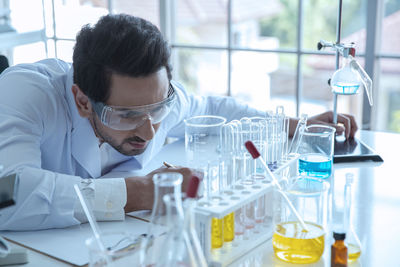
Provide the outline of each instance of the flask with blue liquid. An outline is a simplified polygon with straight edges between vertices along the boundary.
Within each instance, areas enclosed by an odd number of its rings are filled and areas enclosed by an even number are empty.
[[[343,57],[343,64],[342,68],[338,69],[333,75],[330,83],[333,93],[337,94],[348,95],[352,95],[357,93],[361,85],[365,85],[364,86],[370,105],[373,106],[372,89],[372,80],[365,71],[360,65],[354,58],[355,50],[352,48],[347,56],[348,57]]]

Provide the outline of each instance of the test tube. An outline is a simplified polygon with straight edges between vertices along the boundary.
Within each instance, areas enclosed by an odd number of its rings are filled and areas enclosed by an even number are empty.
[[[234,150],[233,154],[234,162],[234,177],[233,181],[234,183],[239,182],[243,179],[245,178],[245,160],[243,154],[243,149],[242,144],[244,143],[242,137],[242,133],[241,122],[237,120],[234,120],[230,122],[230,123],[234,133],[233,138],[233,144]]]
[[[308,118],[307,114],[301,114],[301,116],[297,124],[293,137],[292,141],[289,148],[289,153],[297,153],[301,140],[301,133],[306,126],[307,122],[307,118]]]
[[[271,170],[275,169],[277,161],[276,158],[276,143],[277,127],[277,123],[276,116],[270,116],[267,120],[267,148],[267,155],[266,162],[268,166]]]
[[[281,161],[284,155],[284,149],[285,129],[285,117],[284,110],[283,106],[278,106],[276,109],[277,130],[276,133],[276,145],[277,149],[276,154],[276,159],[277,163]]]
[[[221,147],[222,163],[220,166],[220,184],[221,192],[231,188],[233,184],[233,179],[234,161],[233,157],[234,151],[234,139],[235,129],[230,122],[227,124],[223,125],[222,130],[221,137],[221,141],[222,149]],[[234,228],[234,223],[235,221],[234,214],[233,212],[223,217],[223,230],[224,242],[229,242],[233,240],[235,231]]]
[[[245,175],[244,179],[242,179],[241,183],[243,184],[250,185],[254,183],[251,177],[253,173],[253,165],[254,167],[253,161],[251,156],[245,149],[243,144],[241,144],[241,154],[242,152],[245,159]],[[242,133],[242,140],[246,141],[247,140],[251,140],[251,119],[247,117],[245,117],[240,120],[242,128],[241,135]]]
[[[283,158],[285,159],[289,158],[287,157],[288,155],[289,137],[290,125],[290,118],[286,116],[284,122],[284,135],[283,133],[284,143]]]
[[[246,171],[245,173],[246,168],[246,164],[244,155],[243,146],[244,142],[242,136],[242,127],[241,122],[237,120],[234,120],[230,122],[234,132],[234,137],[233,141],[234,145],[234,166],[235,170],[234,173],[235,177],[234,180],[234,184],[241,183],[245,179]],[[234,212],[234,220],[235,240],[241,240],[245,232],[245,208],[241,207]],[[238,185],[239,187],[242,185]]]
[[[266,143],[264,136],[265,136],[265,119],[263,118],[258,117],[254,117],[252,118],[251,119],[251,139],[252,141],[256,146],[262,155],[265,157],[266,153],[267,146]],[[266,178],[265,173],[265,171],[261,163],[257,162],[253,162],[252,167],[252,180],[261,180]]]

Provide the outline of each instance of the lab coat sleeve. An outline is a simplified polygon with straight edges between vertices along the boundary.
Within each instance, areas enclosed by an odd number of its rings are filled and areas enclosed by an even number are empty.
[[[97,221],[106,221],[123,220],[125,216],[124,208],[127,200],[127,196],[125,180],[122,178],[105,178],[103,179],[83,179],[79,185],[80,189],[87,200],[89,200]],[[74,210],[74,217],[83,223],[88,221],[87,218],[79,201],[77,201]]]
[[[53,132],[52,126],[46,125],[46,121],[51,121],[56,113],[55,100],[42,90],[50,82],[46,75],[24,69],[0,75],[0,164],[4,166],[3,175],[18,172],[19,182],[16,205],[10,207],[0,211],[0,230],[31,230],[51,228],[60,228],[74,225],[80,222],[74,218],[74,206],[77,198],[73,188],[74,183],[80,183],[81,178],[77,176],[64,174],[46,170],[41,168],[41,152],[40,147],[44,136]]]
[[[215,96],[201,96],[190,94],[178,83],[174,82],[178,99],[176,106],[172,111],[168,119],[176,123],[171,123],[172,126],[169,130],[168,136],[180,138],[184,137],[184,120],[193,116],[204,115],[213,115],[225,117],[228,122],[235,119],[240,119],[243,117],[250,117],[259,116],[264,117],[266,113],[263,111],[258,110],[231,97]]]

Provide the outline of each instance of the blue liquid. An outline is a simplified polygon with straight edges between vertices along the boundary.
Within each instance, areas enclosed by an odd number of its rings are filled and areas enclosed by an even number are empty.
[[[358,90],[360,85],[356,83],[337,83],[332,86],[332,91],[338,94],[356,94]]]
[[[299,171],[300,175],[305,175],[313,177],[322,178],[327,178],[331,175],[332,165],[332,160],[325,156],[320,154],[306,154],[308,155],[303,155],[299,160]]]

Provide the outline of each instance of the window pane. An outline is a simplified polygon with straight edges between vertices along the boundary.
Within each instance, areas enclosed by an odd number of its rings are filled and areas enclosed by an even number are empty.
[[[13,54],[12,61],[11,61],[13,65],[23,63],[32,63],[46,58],[45,50],[45,46],[43,42],[38,42],[36,43],[24,45],[13,47]]]
[[[333,110],[333,95],[331,88],[328,84],[328,79],[331,78],[335,71],[335,56],[317,55],[307,55],[303,57],[303,83],[302,102],[300,108],[300,114],[304,113],[310,116],[318,114],[328,110]],[[362,106],[362,97],[363,93],[360,93],[363,90],[361,86],[359,90],[360,94],[352,95],[338,95],[337,106],[337,112],[351,114],[355,116],[357,121],[361,126]],[[362,62],[359,63],[363,66]]]
[[[285,114],[292,116],[296,114],[295,95],[295,79],[296,75],[295,68],[296,57],[292,55],[286,55],[275,53],[243,52],[234,52],[232,55],[232,78],[231,87],[233,96],[246,102],[253,107],[263,110],[275,110],[276,106],[283,105],[285,109]]]
[[[233,23],[232,30],[232,45],[238,47],[242,47],[263,49],[292,48],[296,47],[298,3],[298,0],[232,0],[232,19]]]
[[[80,30],[83,25],[91,23],[93,24],[97,22],[100,17],[108,13],[107,4],[106,6],[107,1],[93,1],[85,0],[87,1],[64,0],[54,0],[55,7],[56,35],[59,38],[75,39],[76,35]]]
[[[210,0],[192,1],[176,0],[176,14],[175,18],[176,28],[176,42],[183,44],[202,45],[210,45],[227,46],[227,1]]]
[[[53,25],[54,23],[52,9],[52,0],[44,0],[44,12],[46,27],[46,36],[49,37],[54,37],[54,29]]]
[[[322,39],[327,41],[336,42],[336,33],[338,10],[338,1],[314,0],[306,0],[304,3],[304,25],[303,48],[308,49],[317,50],[317,43]],[[366,7],[367,1],[357,0],[350,1],[343,1],[342,8],[342,22],[341,43],[349,43],[354,42],[356,45],[357,53],[363,53],[365,50],[366,34],[365,36],[366,20]]]
[[[159,0],[145,0],[147,1],[139,0],[132,0],[128,1],[124,0],[113,0],[113,13],[123,13],[132,15],[137,16],[150,21],[158,27],[159,27]]]
[[[48,39],[47,43],[48,49],[48,56],[49,58],[53,58],[57,57],[55,55],[55,41],[52,39]]]
[[[332,109],[332,103],[333,95],[330,87],[328,84],[328,79],[330,79],[335,70],[335,56],[313,55],[306,55],[302,57],[303,83],[303,89],[300,108],[300,114],[304,113],[310,116]]]
[[[285,114],[292,116],[296,116],[296,71],[297,59],[295,55],[289,54],[279,54],[279,68],[271,73],[271,106],[275,107],[279,105],[283,105],[285,109]]]
[[[9,0],[11,13],[10,15],[11,21],[12,26],[19,32],[24,32],[38,30],[45,28],[43,23],[42,0],[32,0],[28,1],[22,0]]]
[[[393,53],[400,54],[400,46],[398,45],[400,42],[400,0],[385,0],[385,14],[382,23],[382,35],[381,52],[386,53]]]
[[[226,52],[195,49],[174,49],[173,52],[174,79],[183,84],[187,90],[202,95],[227,95],[227,54]]]
[[[379,59],[380,68],[379,85],[373,88],[379,88],[379,93],[375,91],[374,96],[376,96],[374,107],[376,116],[375,122],[377,131],[378,130],[397,132],[400,132],[400,77],[399,73],[400,67],[400,59]]]
[[[72,62],[73,48],[73,47],[75,43],[74,41],[58,41],[56,42],[57,50],[57,58],[58,58],[67,62]]]

